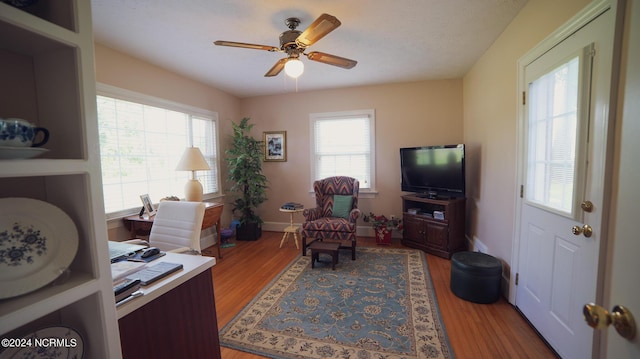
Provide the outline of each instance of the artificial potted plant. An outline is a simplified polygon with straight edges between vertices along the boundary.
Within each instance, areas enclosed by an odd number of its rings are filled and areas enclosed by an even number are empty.
[[[364,215],[364,221],[371,224],[375,232],[376,244],[391,244],[391,234],[394,229],[401,230],[403,229],[402,220],[394,216],[392,216],[389,218],[383,215],[377,215],[370,211],[369,215]]]
[[[236,229],[236,240],[256,240],[261,237],[263,220],[256,213],[256,208],[266,200],[267,179],[262,173],[262,161],[264,148],[263,142],[255,139],[248,134],[254,125],[249,123],[250,118],[243,118],[239,124],[233,122],[233,135],[231,148],[226,150],[226,159],[229,171],[228,180],[232,182],[231,191],[238,194],[232,208],[233,214],[238,217],[240,224]]]

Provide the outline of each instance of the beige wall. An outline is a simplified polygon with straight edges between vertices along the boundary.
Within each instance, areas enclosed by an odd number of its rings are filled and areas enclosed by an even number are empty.
[[[290,201],[302,202],[306,207],[315,206],[314,198],[309,194],[311,187],[310,173],[309,113],[345,111],[374,108],[376,116],[376,188],[379,193],[376,197],[359,199],[359,208],[366,213],[371,212],[400,216],[402,212],[401,202],[399,152],[399,147],[462,143],[462,80],[456,79],[371,86],[257,97],[241,100],[242,116],[250,117],[255,124],[253,135],[261,138],[263,131],[287,131],[287,162],[264,162],[264,172],[270,182],[268,193],[269,200],[258,211],[266,222],[288,222],[287,215],[277,211],[281,204]]]
[[[467,145],[467,233],[470,238],[479,238],[488,248],[488,252],[510,264],[511,258],[516,188],[515,179],[516,128],[518,99],[517,88],[517,60],[587,4],[589,0],[574,0],[559,2],[551,0],[530,0],[510,25],[463,79],[428,81],[296,93],[240,99],[213,88],[100,45],[96,43],[96,75],[99,82],[218,112],[221,126],[221,152],[227,147],[231,129],[230,122],[249,116],[255,125],[252,134],[261,139],[263,131],[287,131],[287,162],[264,162],[264,172],[270,182],[269,199],[258,211],[267,223],[285,223],[289,219],[277,210],[282,203],[295,200],[311,207],[314,203],[310,195],[309,140],[309,113],[370,109],[376,110],[376,174],[378,197],[360,200],[360,207],[365,213],[369,211],[399,215],[401,211],[398,149],[402,147],[463,142]],[[223,176],[223,191],[227,192],[228,187]],[[224,225],[228,225],[228,210],[226,212]],[[232,198],[227,197],[224,203],[230,203]],[[222,174],[226,174],[223,161]]]
[[[588,4],[587,0],[558,1],[552,0],[530,0],[508,27],[463,79],[464,141],[468,147],[467,155],[468,221],[467,232],[470,238],[477,238],[488,247],[488,252],[510,264],[512,247],[516,192],[516,131],[519,96],[517,92],[517,65],[518,59]]]
[[[310,196],[309,137],[309,113],[365,109],[374,109],[376,113],[376,187],[379,193],[375,198],[359,200],[360,208],[367,213],[371,211],[378,213],[401,215],[399,160],[399,147],[458,143],[462,142],[462,79],[442,80],[360,87],[344,89],[291,93],[280,95],[255,97],[242,100],[213,88],[96,43],[96,76],[98,82],[181,103],[218,112],[220,121],[221,153],[227,148],[231,134],[231,121],[237,122],[243,117],[250,117],[255,125],[252,131],[252,136],[262,139],[262,131],[287,131],[287,162],[265,162],[263,167],[270,184],[267,201],[258,211],[268,225],[277,228],[289,220],[287,215],[277,211],[281,204],[290,201],[297,201],[309,206],[314,206],[314,199]],[[222,161],[222,190],[227,195],[229,186],[225,179],[227,165]],[[123,238],[127,234],[120,228],[111,228],[110,239]],[[226,209],[222,224],[228,226],[230,219],[230,211]],[[232,195],[223,200],[228,205],[233,201]]]
[[[220,150],[224,151],[227,146],[228,138],[232,132],[229,120],[238,118],[240,113],[240,102],[238,98],[194,80],[179,75],[99,44],[95,44],[96,79],[98,83],[105,84],[203,109],[218,112],[221,136]],[[110,222],[109,239],[114,240],[119,240],[127,238],[127,234],[122,228],[118,228],[119,221]],[[223,218],[228,225],[230,215],[225,211]],[[222,176],[226,175],[225,167],[221,167]],[[224,176],[221,181],[224,183]]]
[[[240,111],[240,103],[238,98],[212,87],[169,71],[99,44],[95,44],[96,78],[97,82],[106,84],[160,98],[204,109],[218,112],[220,120],[236,119]]]

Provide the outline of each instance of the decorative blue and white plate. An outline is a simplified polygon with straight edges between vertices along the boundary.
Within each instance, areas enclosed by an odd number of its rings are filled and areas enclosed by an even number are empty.
[[[19,339],[12,339],[16,343],[8,343],[7,347],[4,351],[0,352],[0,359],[15,359],[19,358],[48,359],[62,358],[69,359],[79,359],[83,358],[84,345],[82,337],[78,332],[71,328],[62,326],[54,326],[41,329],[35,332],[29,334]]]
[[[75,224],[67,214],[57,207],[43,201],[26,198],[1,198],[0,203],[0,299],[15,297],[38,289],[48,284],[65,272],[75,257],[78,247],[78,233]]]

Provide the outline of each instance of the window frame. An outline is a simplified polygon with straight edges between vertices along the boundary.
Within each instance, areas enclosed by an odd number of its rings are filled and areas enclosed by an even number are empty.
[[[148,95],[106,84],[100,83],[96,83],[96,95],[101,96],[159,108],[183,113],[189,116],[190,121],[188,121],[189,133],[188,144],[193,146],[193,122],[191,119],[203,120],[203,119],[212,121],[214,129],[215,153],[214,161],[215,169],[215,179],[218,187],[216,192],[205,192],[203,195],[203,200],[207,200],[222,197],[222,184],[220,175],[220,162],[221,158],[220,149],[220,132],[219,121],[217,112],[204,109]],[[136,207],[123,209],[113,212],[106,213],[107,219],[121,218],[138,211],[140,207]],[[205,158],[210,157],[205,154]]]
[[[360,187],[359,194],[361,198],[372,198],[377,195],[376,184],[376,172],[375,165],[376,161],[375,150],[376,146],[375,141],[375,109],[362,109],[360,110],[341,111],[333,112],[310,113],[309,117],[310,145],[310,188],[309,193],[313,195],[315,193],[313,189],[313,184],[316,179],[316,154],[315,150],[316,146],[316,141],[315,124],[319,121],[336,121],[359,117],[360,118],[368,118],[369,122],[369,177],[370,179],[369,188],[364,188]]]

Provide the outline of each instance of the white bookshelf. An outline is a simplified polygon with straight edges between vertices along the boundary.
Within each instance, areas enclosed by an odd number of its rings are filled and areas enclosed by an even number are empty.
[[[16,117],[25,119],[49,130],[51,135],[48,143],[43,146],[51,151],[35,159],[0,160],[0,198],[23,197],[45,201],[61,209],[73,220],[79,235],[78,251],[70,266],[68,275],[32,292],[16,297],[0,300],[0,337],[18,338],[47,326],[67,326],[76,330],[83,337],[85,358],[121,358],[119,334],[113,295],[107,244],[107,231],[102,196],[96,102],[93,46],[90,1],[78,0],[38,1],[34,6],[21,10],[0,2],[0,92],[0,117]]]

